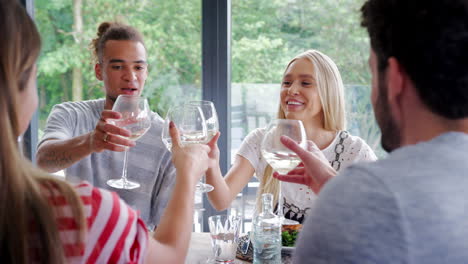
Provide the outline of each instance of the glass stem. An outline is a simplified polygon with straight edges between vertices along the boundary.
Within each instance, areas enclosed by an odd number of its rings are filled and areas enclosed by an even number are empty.
[[[127,163],[128,159],[128,149],[126,149],[124,153],[124,161],[123,166],[122,177],[123,185],[126,186],[128,181],[127,180],[127,167],[128,161]]]
[[[198,185],[203,186],[203,185],[206,181],[205,180],[206,174],[204,174],[200,179],[198,182]]]
[[[281,181],[279,181],[278,188],[279,188],[278,193],[278,211],[277,215],[281,218],[284,218],[283,211],[283,200],[281,187],[282,185]]]

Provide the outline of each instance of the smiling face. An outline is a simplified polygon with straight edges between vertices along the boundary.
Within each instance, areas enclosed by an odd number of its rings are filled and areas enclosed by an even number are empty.
[[[317,82],[315,78],[314,66],[311,61],[305,58],[300,58],[291,63],[286,71],[282,82],[280,98],[281,98],[281,108],[284,113],[286,118],[289,119],[301,120],[304,122],[313,118],[323,119],[322,107],[318,91]]]
[[[95,69],[96,77],[104,82],[106,94],[106,98],[112,105],[120,94],[136,95],[140,95],[144,87],[147,76],[147,63],[146,50],[142,43],[136,41],[126,40],[110,40],[105,43],[102,61],[101,63],[96,64]]]

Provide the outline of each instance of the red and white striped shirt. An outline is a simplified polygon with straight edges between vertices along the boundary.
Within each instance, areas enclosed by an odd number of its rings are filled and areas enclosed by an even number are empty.
[[[79,244],[76,240],[78,231],[72,213],[71,208],[67,203],[62,195],[57,192],[50,199],[51,203],[55,208],[59,216],[57,222],[66,257],[69,263],[143,263],[148,244],[148,232],[144,223],[139,217],[137,212],[132,209],[121,200],[116,193],[93,187],[87,182],[83,182],[75,187],[82,200],[88,228],[86,231],[85,244]]]

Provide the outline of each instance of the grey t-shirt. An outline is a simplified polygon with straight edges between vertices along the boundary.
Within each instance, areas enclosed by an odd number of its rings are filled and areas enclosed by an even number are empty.
[[[72,182],[87,181],[96,187],[107,189],[115,192],[128,204],[140,212],[141,217],[151,230],[158,222],[167,204],[175,182],[175,170],[171,161],[171,154],[166,148],[161,139],[161,130],[164,121],[157,114],[153,112],[151,129],[137,141],[135,146],[128,151],[128,179],[139,182],[141,187],[131,190],[123,190],[110,187],[106,184],[107,180],[120,178],[122,174],[124,152],[104,151],[100,153],[94,153],[78,162],[65,170],[66,180]],[[94,130],[104,108],[105,99],[77,102],[67,102],[54,106],[48,118],[44,134],[38,145],[49,139],[67,139],[88,133]]]
[[[328,183],[321,192],[301,232],[295,253],[294,263],[390,263],[394,264],[399,263],[468,263],[468,135],[463,133],[449,132],[429,141],[401,148],[391,153],[388,158],[371,163],[354,165],[343,171]]]

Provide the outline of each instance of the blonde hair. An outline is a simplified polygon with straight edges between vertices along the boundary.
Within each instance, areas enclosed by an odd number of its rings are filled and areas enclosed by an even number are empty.
[[[314,78],[316,81],[323,114],[323,129],[331,131],[338,131],[346,129],[345,108],[344,87],[341,75],[335,63],[326,55],[316,50],[308,50],[293,58],[288,64],[284,72],[284,75],[293,62],[300,59],[307,59],[314,65]],[[265,170],[259,189],[259,195],[266,193],[272,193],[274,196],[274,204],[276,204],[279,191],[279,185],[277,180],[272,177],[273,169],[268,165]],[[281,108],[281,103],[278,108],[277,119],[286,119],[285,113]],[[261,206],[261,199],[260,200],[257,195],[257,210],[260,210]]]
[[[52,209],[48,199],[53,193],[60,192],[71,206],[79,232],[77,238],[77,242],[83,241],[83,232],[86,227],[81,201],[78,196],[70,186],[64,182],[56,179],[34,168],[30,162],[23,158],[19,152],[16,140],[20,133],[19,129],[18,110],[20,106],[19,92],[25,89],[29,79],[33,78],[32,74],[40,49],[40,38],[34,23],[17,1],[0,0],[0,25],[5,41],[0,41],[0,152],[4,155],[0,161],[0,185],[3,189],[0,193],[0,255],[4,263],[29,263],[33,262],[46,263],[65,263],[65,258],[55,218],[63,214]],[[39,250],[31,252],[37,246]],[[33,259],[32,254],[37,254]]]

